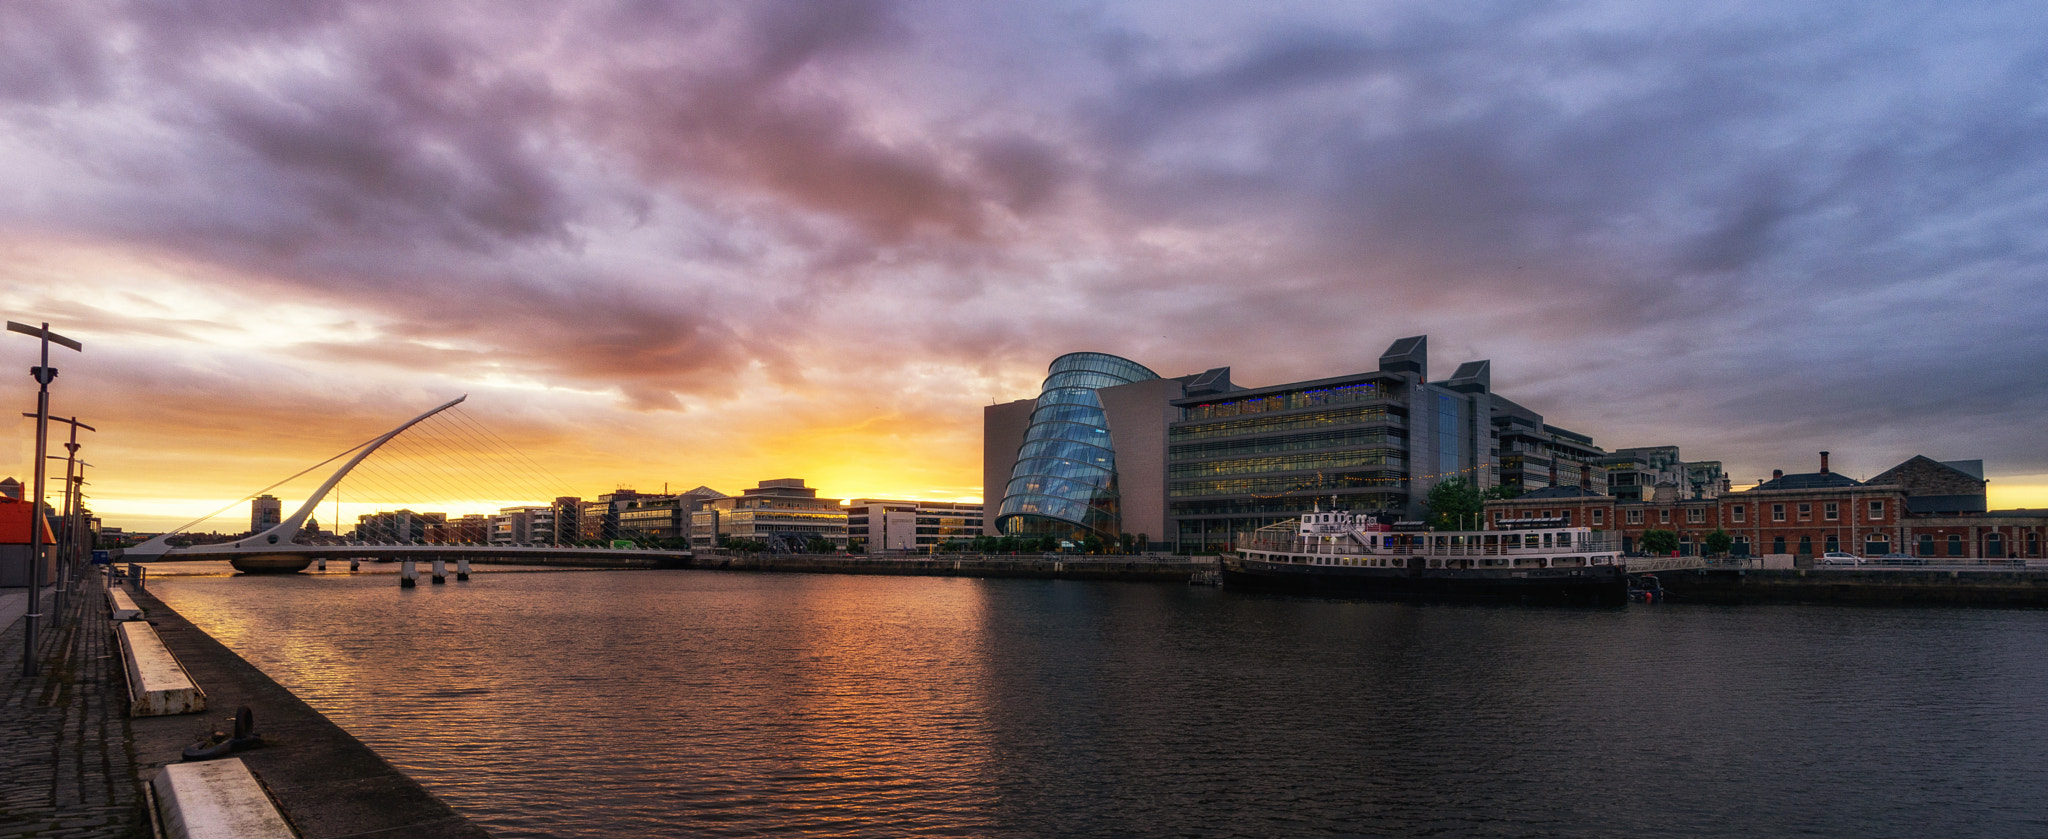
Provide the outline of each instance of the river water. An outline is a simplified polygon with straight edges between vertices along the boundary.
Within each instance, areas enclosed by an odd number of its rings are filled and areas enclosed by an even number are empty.
[[[670,571],[507,573],[485,569],[468,582],[401,590],[390,574],[151,578],[153,592],[497,836],[933,836],[2036,837],[2048,835],[2048,611],[1664,605],[1588,610],[1387,604],[1284,597],[1172,585]]]

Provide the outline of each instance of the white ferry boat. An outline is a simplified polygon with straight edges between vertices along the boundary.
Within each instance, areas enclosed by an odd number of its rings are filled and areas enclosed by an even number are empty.
[[[1241,536],[1236,556],[1225,556],[1221,569],[1225,586],[1320,594],[1407,599],[1497,599],[1576,603],[1624,603],[1628,597],[1627,571],[1614,533],[1564,526],[1562,519],[1529,519],[1501,522],[1502,530],[1432,531],[1384,524],[1341,511],[1318,511]]]

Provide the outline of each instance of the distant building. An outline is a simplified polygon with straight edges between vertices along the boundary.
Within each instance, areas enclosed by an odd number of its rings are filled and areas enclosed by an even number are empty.
[[[624,537],[620,525],[620,515],[629,503],[644,496],[635,490],[622,488],[600,496],[596,501],[584,502],[581,506],[578,524],[578,536],[581,540],[606,542]]]
[[[983,535],[984,506],[978,503],[869,499],[855,499],[847,503],[848,551],[855,553],[879,554],[890,553],[928,553],[936,546],[955,540],[969,540]]]
[[[1542,416],[1491,391],[1489,360],[1463,362],[1442,382],[1428,376],[1426,335],[1395,340],[1372,370],[1255,389],[1232,384],[1227,366],[1169,380],[1127,359],[1096,353],[1070,353],[1053,361],[1038,397],[984,408],[984,528],[988,534],[1050,536],[1076,541],[1092,534],[1114,544],[1125,534],[1146,536],[1147,548],[1170,547],[1198,553],[1225,549],[1240,534],[1323,507],[1421,518],[1430,489],[1455,477],[1485,489],[1510,480],[1525,489],[1588,481],[1596,491],[1604,488],[1604,471],[1593,462],[1605,455],[1589,437],[1545,423]]]
[[[682,539],[690,537],[691,516],[711,502],[728,496],[705,485],[685,492],[667,495],[636,495],[624,503],[616,512],[616,539]]]
[[[1595,461],[1607,474],[1606,480],[1611,496],[1624,501],[1645,501],[1654,499],[1660,491],[1671,499],[1712,499],[1727,490],[1727,481],[1719,461],[1684,462],[1678,446],[1623,447]]]
[[[460,517],[430,524],[427,530],[426,541],[431,544],[464,545],[480,545],[489,543],[492,516],[481,514],[467,514]]]
[[[693,548],[716,548],[722,539],[744,539],[762,542],[778,552],[804,552],[810,539],[822,539],[831,543],[834,550],[844,550],[847,545],[847,515],[837,499],[818,498],[815,489],[806,487],[802,479],[788,478],[763,481],[755,488],[743,490],[740,496],[714,499],[692,514],[690,536]]]
[[[435,512],[420,513],[405,509],[393,511],[381,511],[359,516],[354,538],[361,541],[410,543],[426,541],[429,527],[446,522],[447,514]]]
[[[253,499],[251,503],[251,521],[250,534],[260,533],[282,523],[282,503],[280,499],[266,494]]]

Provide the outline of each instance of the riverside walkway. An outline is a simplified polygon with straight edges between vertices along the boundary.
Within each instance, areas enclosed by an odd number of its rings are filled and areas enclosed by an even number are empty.
[[[0,837],[149,837],[152,833],[137,782],[120,655],[113,642],[103,598],[83,596],[70,605],[80,619],[49,620],[40,634],[40,674],[33,677],[22,676],[23,623],[19,618],[29,599],[26,588],[8,591],[7,627],[0,635],[0,748]],[[53,588],[43,593],[45,614],[55,614]]]
[[[169,649],[209,697],[205,713],[143,718],[129,717],[122,655],[115,642],[104,594],[91,591],[73,600],[70,613],[50,622],[41,640],[39,676],[21,676],[22,621],[12,620],[0,636],[0,766],[0,837],[147,839],[153,832],[142,784],[241,705],[250,707],[263,745],[236,753],[261,779],[279,808],[302,839],[329,839],[373,835],[382,839],[451,839],[489,836],[354,738],[144,590],[132,594]],[[26,608],[26,590],[10,590],[19,597],[0,597],[0,621]],[[45,593],[46,614],[53,614],[54,595]]]

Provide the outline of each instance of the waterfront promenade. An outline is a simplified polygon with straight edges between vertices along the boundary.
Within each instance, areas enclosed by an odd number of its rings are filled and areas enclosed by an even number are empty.
[[[133,593],[166,645],[208,695],[209,709],[203,714],[129,718],[120,654],[102,598],[90,593],[72,605],[78,620],[53,621],[43,638],[40,675],[24,678],[17,657],[23,643],[21,621],[12,621],[0,638],[11,655],[0,683],[6,708],[0,712],[0,837],[149,837],[152,829],[140,785],[240,706],[250,706],[264,745],[236,754],[256,773],[300,836],[310,839],[365,835],[435,839],[488,835],[302,701],[143,590]]]
[[[104,608],[83,608],[80,622],[47,621],[39,639],[42,666],[37,677],[23,676],[21,662],[27,589],[10,589],[1,604],[7,624],[0,641],[0,771],[0,837],[148,837],[151,832],[134,771],[133,742],[128,730],[121,664]],[[45,614],[54,614],[54,593],[44,590]]]

